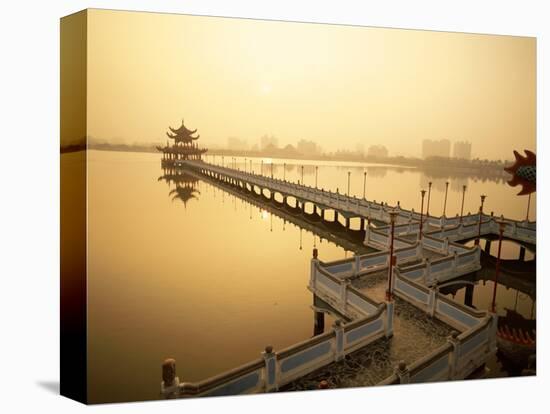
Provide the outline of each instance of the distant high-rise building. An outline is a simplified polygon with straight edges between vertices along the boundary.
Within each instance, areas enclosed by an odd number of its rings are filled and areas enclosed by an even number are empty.
[[[318,155],[319,152],[320,154],[320,149],[315,142],[302,139],[297,144],[296,150],[303,155],[309,156],[313,156]]]
[[[464,159],[468,160],[471,159],[471,143],[466,141],[460,141],[454,143],[453,152],[453,157],[459,159]]]
[[[436,157],[449,158],[450,154],[451,144],[449,140],[445,139],[436,141],[434,140],[426,140],[428,139],[422,141],[422,154],[423,158]]]
[[[241,139],[237,137],[228,137],[227,142],[228,149],[233,150],[244,150],[248,149],[247,141],[245,139]]]
[[[367,156],[369,157],[378,158],[387,158],[388,156],[388,151],[386,147],[381,145],[373,145],[368,148]]]
[[[260,144],[260,149],[263,150],[269,147],[272,148],[277,148],[278,146],[278,140],[275,136],[271,135],[272,136],[265,135],[261,137]]]

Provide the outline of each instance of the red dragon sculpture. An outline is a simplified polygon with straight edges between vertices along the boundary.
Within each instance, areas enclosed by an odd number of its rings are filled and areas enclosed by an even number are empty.
[[[517,151],[514,151],[514,155],[516,159],[514,164],[510,167],[506,167],[503,169],[512,175],[512,179],[507,182],[511,186],[522,185],[522,188],[518,195],[527,195],[536,191],[536,155],[532,152],[528,150],[524,150],[526,156],[524,157],[520,155]]]

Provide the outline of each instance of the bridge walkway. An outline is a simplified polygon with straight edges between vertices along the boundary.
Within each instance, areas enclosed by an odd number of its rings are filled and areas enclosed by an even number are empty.
[[[321,381],[327,381],[330,388],[352,387],[376,385],[390,376],[400,361],[405,361],[408,365],[423,358],[444,344],[453,329],[437,319],[428,317],[426,313],[407,302],[396,297],[394,303],[393,338],[382,338],[346,356],[342,361],[334,362],[292,382],[283,387],[281,391],[304,390],[309,390],[318,388]],[[366,288],[361,290],[377,300],[384,300],[385,284],[383,287],[377,286],[373,289]]]
[[[394,211],[398,213],[396,220],[396,226],[409,226],[409,233],[418,233],[421,215],[413,210],[403,209],[400,205],[390,206],[386,203],[380,203],[342,194],[290,182],[265,176],[218,166],[201,161],[178,161],[176,167],[187,167],[197,170],[202,174],[210,176],[216,179],[230,181],[242,186],[258,187],[262,193],[265,189],[272,193],[280,193],[285,201],[288,196],[293,197],[305,207],[306,202],[312,203],[315,207],[320,209],[323,216],[325,210],[333,210],[344,217],[348,227],[350,218],[358,217],[362,219],[362,224],[365,219],[388,223],[390,222],[390,212]],[[480,214],[451,217],[422,216],[425,227],[428,232],[441,231],[442,237],[447,237],[451,240],[458,240],[459,236],[469,237],[478,235],[477,227],[481,219],[481,231],[482,235],[493,234],[498,234],[498,226],[494,215]],[[502,218],[506,222],[505,237],[524,243],[536,244],[536,222],[520,221]]]

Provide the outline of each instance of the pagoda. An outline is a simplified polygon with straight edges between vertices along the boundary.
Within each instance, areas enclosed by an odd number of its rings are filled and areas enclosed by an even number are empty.
[[[182,120],[181,126],[177,129],[170,127],[168,132],[166,134],[173,142],[171,146],[168,140],[165,147],[157,146],[157,149],[163,153],[162,164],[164,166],[171,167],[180,164],[178,161],[193,160],[201,160],[202,155],[208,150],[199,147],[195,141],[199,140],[200,135],[193,136],[196,134],[197,130],[190,130],[185,127],[183,119]]]

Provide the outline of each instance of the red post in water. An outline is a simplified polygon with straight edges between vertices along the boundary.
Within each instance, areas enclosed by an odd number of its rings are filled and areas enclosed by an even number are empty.
[[[422,239],[423,221],[423,211],[424,199],[426,192],[426,190],[421,190],[421,209],[420,220],[419,237],[420,241]]]
[[[496,296],[498,280],[499,273],[500,269],[501,251],[502,244],[503,234],[506,224],[502,219],[497,221],[499,225],[499,243],[498,247],[497,260],[495,268],[495,278],[493,290],[493,294],[491,308],[491,312],[496,313]]]
[[[390,254],[389,258],[388,281],[388,288],[386,292],[386,299],[391,302],[392,299],[392,271],[394,263],[394,254],[393,256],[394,248],[394,230],[396,217],[398,213],[395,211],[391,211],[389,212],[391,224]]]
[[[482,218],[483,210],[483,206],[486,196],[487,195],[481,195],[481,202],[479,210],[479,215],[478,232],[478,236],[475,242],[475,245],[479,245],[480,244],[481,228]]]
[[[463,185],[462,199],[461,208],[460,219],[460,223],[462,223],[463,219],[463,211],[464,207],[465,193],[467,186],[465,185]]]

